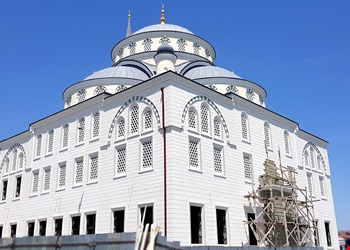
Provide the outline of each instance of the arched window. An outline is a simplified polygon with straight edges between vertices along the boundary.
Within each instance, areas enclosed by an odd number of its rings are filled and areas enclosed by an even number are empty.
[[[315,164],[314,153],[314,148],[312,147],[310,147],[310,153],[311,167],[314,168],[315,168]]]
[[[322,170],[322,166],[321,168],[322,164],[321,158],[318,154],[317,159],[317,164],[318,170],[322,171],[320,170]]]
[[[18,168],[19,170],[23,169],[24,163],[24,155],[22,151],[19,155],[19,164]]]
[[[103,86],[100,86],[96,87],[94,91],[94,95],[98,95],[107,91],[107,88]]]
[[[145,53],[147,51],[151,51],[151,44],[153,43],[152,39],[148,38],[146,39],[142,42],[142,45],[144,45],[144,49]]]
[[[193,44],[194,54],[199,55],[199,51],[201,48],[199,44],[197,43],[195,43]]]
[[[97,113],[94,113],[93,117],[92,132],[92,137],[94,138],[99,136],[100,119],[100,115],[99,112],[95,112]]]
[[[136,50],[136,43],[135,42],[131,42],[133,43],[129,44],[128,48],[130,52],[129,55],[131,55],[135,54]]]
[[[247,89],[246,92],[247,99],[251,101],[254,101],[255,94],[254,93],[251,89]]]
[[[232,85],[228,86],[226,89],[227,93],[233,93],[238,95],[239,93],[238,89],[236,89],[238,88]]]
[[[13,151],[12,166],[12,171],[15,171],[17,166],[17,150],[16,147]]]
[[[208,123],[209,117],[209,113],[208,106],[204,104],[202,104],[201,107],[201,131],[205,133],[209,133],[209,121]]]
[[[187,44],[186,40],[185,40],[181,38],[177,40],[178,48],[179,51],[185,52],[185,48]]]
[[[8,157],[5,157],[4,160],[5,169],[4,167],[4,173],[8,173],[9,171],[9,166],[10,162]]]
[[[265,144],[267,148],[271,148],[271,133],[270,126],[268,122],[265,122],[264,125],[264,132],[265,140]]]
[[[305,162],[305,166],[309,166],[309,155],[308,151],[305,151],[304,154]]]
[[[285,153],[289,155],[291,154],[290,143],[290,137],[288,131],[285,130],[284,133],[285,151]]]
[[[128,88],[124,85],[120,85],[116,88],[115,93],[116,93],[120,92]]]
[[[219,117],[215,117],[214,120],[214,136],[217,137],[221,137],[221,123]]]
[[[48,135],[48,140],[47,149],[47,153],[51,153],[53,150],[53,144],[54,134],[54,130],[51,130]]]
[[[117,139],[120,138],[124,138],[125,136],[125,121],[123,117],[120,117],[117,123],[117,128],[116,135]]]
[[[68,142],[69,128],[69,124],[65,124],[67,125],[64,125],[63,129],[62,142],[62,148],[66,148],[68,146]]]
[[[41,134],[37,136],[36,141],[36,155],[37,157],[40,156],[41,152],[42,136]]]
[[[143,129],[146,130],[152,129],[153,122],[152,117],[152,112],[150,108],[146,108],[143,113]]]
[[[77,126],[78,132],[78,143],[82,142],[84,141],[85,131],[85,118],[81,118],[78,123],[78,128]]]
[[[85,100],[86,96],[86,91],[85,89],[81,89],[77,94],[78,103],[79,103]]]
[[[120,60],[123,56],[124,50],[122,47],[118,52],[118,54],[117,54]]]
[[[131,108],[130,113],[130,131],[133,135],[133,133],[137,133],[139,130],[139,110],[137,105],[133,105]]]
[[[192,107],[189,111],[188,120],[188,125],[189,129],[192,129],[197,130],[197,114],[195,109],[193,108]]]
[[[242,134],[242,138],[245,140],[249,140],[249,129],[248,118],[246,114],[244,113],[242,113],[241,116],[241,120]]]

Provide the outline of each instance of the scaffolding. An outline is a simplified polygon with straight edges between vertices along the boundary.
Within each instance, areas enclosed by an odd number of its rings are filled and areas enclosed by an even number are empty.
[[[264,173],[259,178],[259,185],[256,191],[252,185],[252,191],[245,195],[255,215],[254,218],[248,218],[247,223],[256,239],[258,246],[284,247],[287,246],[319,246],[318,238],[317,223],[314,218],[314,213],[312,197],[308,196],[306,188],[301,190],[296,184],[296,178],[297,171],[293,168],[289,168],[283,167],[281,163],[278,168],[273,160],[269,160],[267,154],[267,158],[264,163]]]

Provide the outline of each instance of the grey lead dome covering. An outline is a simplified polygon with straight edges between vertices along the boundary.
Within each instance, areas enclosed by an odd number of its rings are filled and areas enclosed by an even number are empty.
[[[153,25],[145,27],[133,33],[133,34],[137,34],[142,33],[156,31],[164,31],[162,30],[170,31],[174,31],[186,33],[193,34],[192,32],[180,26],[175,25],[171,24],[155,24],[157,25]]]
[[[200,67],[196,67],[190,70],[183,75],[186,77],[192,79],[211,78],[221,77],[236,78],[240,79],[242,78],[232,72],[222,68],[214,66],[202,66]]]
[[[146,75],[146,74],[139,70],[135,68],[126,66],[114,66],[116,67],[111,67],[95,72],[91,75],[84,79],[84,80],[88,80],[102,78],[127,78],[131,79],[146,80],[150,78]]]

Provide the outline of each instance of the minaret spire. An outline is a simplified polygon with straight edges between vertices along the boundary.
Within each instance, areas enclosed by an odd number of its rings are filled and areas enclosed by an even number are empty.
[[[164,9],[164,4],[162,4],[161,18],[160,19],[161,24],[164,24],[166,19],[165,20]]]
[[[128,12],[128,22],[126,34],[126,37],[130,36],[132,34],[131,23],[131,18],[130,9]]]

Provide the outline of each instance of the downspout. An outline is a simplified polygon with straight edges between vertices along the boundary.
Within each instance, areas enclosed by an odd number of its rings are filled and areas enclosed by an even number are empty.
[[[165,118],[164,99],[164,87],[162,87],[161,90],[162,111],[162,117],[163,137],[163,150],[164,174],[164,236],[167,236],[167,174],[166,169],[167,171],[166,165],[167,161],[166,160],[166,135]]]

